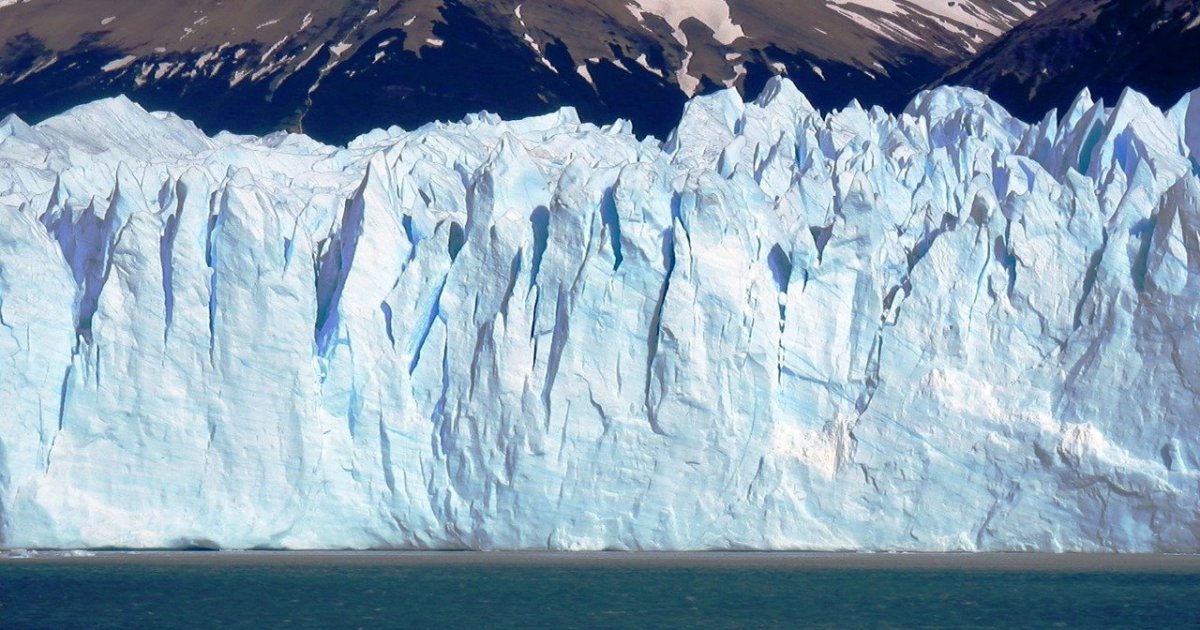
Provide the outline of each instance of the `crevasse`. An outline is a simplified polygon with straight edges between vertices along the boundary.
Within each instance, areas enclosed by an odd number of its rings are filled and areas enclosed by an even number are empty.
[[[1083,94],[1067,112],[1027,126],[975,91],[948,88],[922,94],[898,117],[856,106],[822,115],[786,80],[774,80],[753,104],[728,91],[692,100],[670,139],[638,141],[625,125],[582,125],[571,110],[509,123],[483,114],[459,123],[374,131],[339,149],[296,135],[206,137],[188,122],[117,99],[96,101],[31,127],[11,116],[0,123],[0,541],[6,547],[757,549],[1200,551],[1200,178],[1200,91],[1164,113],[1129,91],[1111,109]]]

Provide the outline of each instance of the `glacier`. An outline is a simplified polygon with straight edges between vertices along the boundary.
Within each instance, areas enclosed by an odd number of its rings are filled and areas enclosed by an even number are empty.
[[[626,124],[587,125],[570,109],[514,122],[481,113],[457,123],[374,131],[338,148],[299,135],[207,136],[185,120],[117,98],[86,104],[33,126],[9,115],[0,129],[0,548],[816,549],[864,550],[1200,551],[1200,90],[1165,112],[1129,90],[1111,108],[1083,93],[1068,110],[1027,126],[976,91],[950,87],[922,93],[898,117],[856,105],[822,114],[787,80],[774,79],[753,103],[729,90],[691,100],[670,138],[638,140]]]

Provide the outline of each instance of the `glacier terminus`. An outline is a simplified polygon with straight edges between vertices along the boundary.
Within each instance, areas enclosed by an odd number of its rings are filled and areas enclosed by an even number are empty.
[[[10,115],[0,125],[0,544],[9,548],[327,548],[1200,551],[1200,90],[1164,112],[1132,90],[1108,106],[1083,93],[1068,110],[1027,126],[975,91],[950,87],[922,93],[898,117],[856,105],[821,114],[786,80],[774,79],[753,103],[730,90],[692,99],[667,140],[637,139],[626,124],[586,125],[570,109],[514,122],[479,113],[458,123],[373,131],[337,148],[297,135],[207,136],[186,120],[117,98],[86,104],[32,126]]]

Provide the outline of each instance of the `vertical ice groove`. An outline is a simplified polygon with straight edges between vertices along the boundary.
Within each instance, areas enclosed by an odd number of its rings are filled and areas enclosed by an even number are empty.
[[[559,371],[563,353],[570,334],[570,327],[568,306],[564,288],[560,287],[555,299],[555,320],[547,364],[546,373],[541,394],[541,401],[545,410],[545,419],[547,428],[549,427],[552,405],[552,394]]]
[[[507,318],[509,314],[509,304],[515,293],[517,281],[521,271],[523,248],[518,248],[514,254],[511,262],[508,277],[508,283],[503,294],[500,307],[500,313]]]
[[[819,265],[823,258],[825,249],[833,233],[833,224],[822,226],[816,226],[810,227],[811,234],[816,246],[817,252],[817,262]]]
[[[783,249],[779,243],[774,243],[769,251],[767,259],[767,263],[779,293],[787,293],[792,271],[792,264],[789,256]]]
[[[674,227],[664,230],[662,237],[662,249],[664,273],[663,279],[650,321],[650,329],[647,338],[647,353],[645,383],[643,396],[644,404],[650,425],[654,432],[661,435],[665,434],[658,422],[657,417],[651,397],[651,390],[653,382],[655,361],[657,357],[662,329],[662,316],[670,289],[671,276],[674,272],[676,263],[675,256]]]
[[[785,363],[784,344],[787,316],[787,295],[793,268],[790,257],[777,242],[772,247],[768,253],[767,262],[776,285],[779,320],[779,335],[776,347],[776,383],[781,382]]]
[[[131,213],[135,211],[135,205],[141,201],[137,193],[138,186],[133,180],[127,166],[122,163],[117,169],[115,182],[107,208],[92,242],[86,243],[82,263],[84,284],[77,319],[77,330],[80,337],[85,343],[91,343],[93,334],[92,327],[102,289],[107,282],[110,274],[112,249]]]
[[[59,436],[63,432],[67,413],[67,407],[70,400],[70,390],[72,371],[72,365],[68,365],[65,370],[62,380],[58,399],[59,401],[59,411],[57,419],[57,425],[51,437],[49,445],[46,449],[46,451],[42,473],[48,473],[51,465],[51,457],[56,443]]]
[[[1019,258],[1013,250],[1011,233],[1012,225],[1012,221],[1010,218],[1006,223],[1005,233],[1002,240],[998,235],[996,243],[997,250],[996,257],[1008,273],[1008,280],[1006,290],[1008,297],[1012,298],[1014,293],[1017,280],[1017,270],[1018,266],[1021,262]]]
[[[216,212],[210,211],[205,238],[205,262],[208,269],[208,287],[209,291],[207,309],[208,340],[209,344],[208,351],[210,362],[215,361],[215,354],[218,313],[218,284],[217,261],[218,251],[217,242],[220,237],[221,222],[224,214],[215,208],[217,193],[213,193],[211,205]]]
[[[610,188],[601,199],[600,212],[603,224],[607,229],[614,257],[613,272],[617,271],[623,261],[623,255],[621,241],[621,229],[620,220],[613,196],[613,192]]]
[[[393,497],[397,494],[397,489],[394,471],[392,465],[391,443],[383,415],[381,414],[378,421],[378,425],[380,445],[380,459],[386,487],[390,496]]]
[[[442,293],[446,285],[447,279],[443,277],[433,294],[430,304],[423,319],[418,322],[415,335],[411,340],[408,347],[408,354],[411,358],[408,367],[408,371],[410,375],[415,371],[419,362],[425,343],[436,320],[440,315],[440,304]]]
[[[339,229],[329,241],[325,255],[319,263],[317,292],[318,310],[315,325],[315,344],[319,356],[326,356],[331,349],[331,341],[340,325],[339,311],[348,276],[355,261],[359,240],[363,234],[367,200],[365,194],[372,178],[381,176],[369,168],[354,196],[346,202]]]
[[[544,206],[538,206],[530,216],[531,227],[533,231],[534,239],[530,277],[530,287],[536,284],[542,261],[549,239],[549,229],[550,219],[549,210]]]
[[[1090,256],[1083,280],[1082,293],[1073,313],[1073,329],[1077,330],[1083,326],[1084,310],[1095,286],[1100,266],[1108,246],[1109,236],[1107,229],[1102,231],[1102,243]]]
[[[69,401],[69,393],[70,381],[72,373],[72,365],[68,365],[65,371],[62,381],[59,399],[58,429],[60,432],[63,428],[67,412],[67,405]]]
[[[395,342],[395,338],[393,328],[393,312],[391,307],[386,300],[380,303],[380,308],[384,318],[385,332],[390,343],[394,346]]]
[[[173,281],[174,267],[172,263],[173,253],[179,222],[179,212],[182,208],[182,199],[179,204],[179,209],[174,213],[168,216],[160,242],[160,263],[162,279],[162,285],[164,296],[164,328],[163,339],[165,345],[169,336],[172,323],[174,307],[174,290]]]
[[[1137,248],[1130,268],[1131,278],[1135,288],[1139,292],[1145,291],[1146,285],[1146,280],[1148,272],[1148,262],[1152,243],[1153,235],[1157,228],[1158,214],[1154,213],[1148,217],[1137,221],[1130,229],[1130,236],[1136,240]]]
[[[360,397],[360,393],[356,383],[354,381],[355,376],[351,375],[350,390],[347,399],[346,407],[347,431],[351,440],[355,440],[363,405]],[[357,469],[355,474],[358,475]]]
[[[402,216],[401,225],[406,237],[413,249],[411,250],[414,252],[418,242],[412,224],[413,218],[411,213],[406,213]]]
[[[449,257],[452,262],[456,260],[465,242],[464,230],[460,223],[455,221],[450,224],[448,243],[448,253]]]
[[[449,346],[448,341],[443,345],[442,351],[440,377],[439,381],[440,387],[439,394],[431,416],[430,420],[436,423],[441,421],[444,417],[450,386],[449,353]]]

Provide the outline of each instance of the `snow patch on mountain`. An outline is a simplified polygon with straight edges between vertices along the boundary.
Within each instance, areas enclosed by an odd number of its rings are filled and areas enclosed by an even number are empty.
[[[684,3],[671,0],[634,0],[625,6],[632,14],[641,19],[647,14],[655,15],[664,19],[673,29],[678,40],[686,46],[686,38],[680,25],[687,19],[697,19],[712,30],[715,39],[726,46],[745,35],[741,27],[733,22],[728,4],[723,0],[701,0]]]
[[[138,58],[134,55],[127,55],[106,63],[106,64],[101,67],[101,72],[112,72],[120,70],[127,67],[133,63]]]
[[[915,10],[937,16],[958,24],[993,35],[999,35],[1003,30],[1004,25],[985,19],[979,4],[965,1],[949,2],[942,0],[829,0],[834,5],[852,5],[866,8],[885,14],[902,17],[909,15]]]
[[[920,29],[914,18],[931,18],[943,28],[962,37],[964,48],[973,53],[979,44],[1002,34],[1022,19],[1029,17],[1046,5],[1045,1],[975,2],[968,0],[949,2],[942,0],[829,0],[829,8],[861,27],[898,42],[920,45],[922,37]]]

